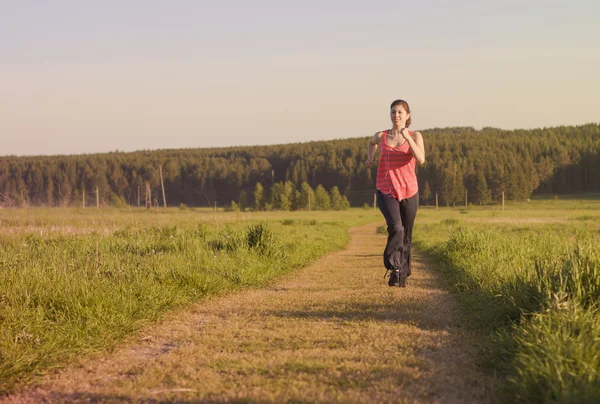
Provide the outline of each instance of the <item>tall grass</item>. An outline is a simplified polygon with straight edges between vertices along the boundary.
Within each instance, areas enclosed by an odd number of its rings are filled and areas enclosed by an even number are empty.
[[[114,230],[110,235],[95,233],[61,235],[18,232],[0,237],[0,393],[10,391],[19,382],[25,382],[49,368],[61,365],[77,355],[108,348],[125,335],[159,318],[167,310],[193,302],[209,296],[244,287],[262,286],[277,276],[306,264],[326,252],[343,247],[348,239],[346,225],[313,220],[309,222],[300,220],[292,226],[264,222],[228,223],[217,228],[201,222],[194,225],[168,225],[136,228],[129,226]],[[353,218],[351,222],[366,220]]]
[[[436,224],[431,223],[423,225],[415,231],[416,243],[436,257],[447,280],[459,292],[469,323],[492,336],[485,347],[493,366],[507,377],[503,400],[533,403],[571,403],[600,402],[600,318],[598,309],[600,302],[600,232],[568,225],[544,224],[529,225],[519,222],[498,226],[473,221],[457,222],[451,219],[445,219]]]

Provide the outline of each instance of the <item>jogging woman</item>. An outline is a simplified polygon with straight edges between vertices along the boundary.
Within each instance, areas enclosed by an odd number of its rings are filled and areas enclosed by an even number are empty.
[[[372,168],[374,157],[379,144],[380,152],[376,184],[376,197],[378,206],[386,220],[388,235],[387,242],[383,255],[386,274],[391,270],[388,285],[406,287],[408,283],[407,279],[411,274],[411,246],[412,232],[419,201],[417,176],[415,172],[416,162],[423,164],[425,160],[425,155],[423,138],[420,132],[412,132],[407,129],[411,125],[410,109],[407,102],[399,99],[392,102],[390,109],[392,128],[377,133],[369,140],[367,166]]]

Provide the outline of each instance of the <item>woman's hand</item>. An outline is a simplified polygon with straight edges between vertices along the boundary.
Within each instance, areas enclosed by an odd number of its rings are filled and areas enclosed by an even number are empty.
[[[400,133],[404,139],[408,140],[410,137],[409,130],[406,128],[402,128],[400,132]]]
[[[372,160],[369,160],[365,161],[366,166],[369,168],[371,168],[373,166],[373,162]]]

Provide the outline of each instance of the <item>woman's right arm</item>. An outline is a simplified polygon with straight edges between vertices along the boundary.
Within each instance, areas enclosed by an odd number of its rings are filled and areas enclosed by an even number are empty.
[[[373,135],[369,141],[368,148],[368,157],[366,162],[365,162],[368,167],[371,168],[373,164],[376,151],[382,134],[382,132],[378,132]]]

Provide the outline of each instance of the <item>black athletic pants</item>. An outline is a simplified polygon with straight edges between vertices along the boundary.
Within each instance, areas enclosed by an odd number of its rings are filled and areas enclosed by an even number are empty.
[[[383,255],[384,265],[386,269],[393,270],[400,270],[400,274],[408,276],[411,275],[411,248],[412,232],[418,206],[419,200],[418,192],[412,197],[398,201],[390,195],[384,194],[378,190],[377,193],[377,202],[378,206],[386,220],[388,235],[387,243]]]

